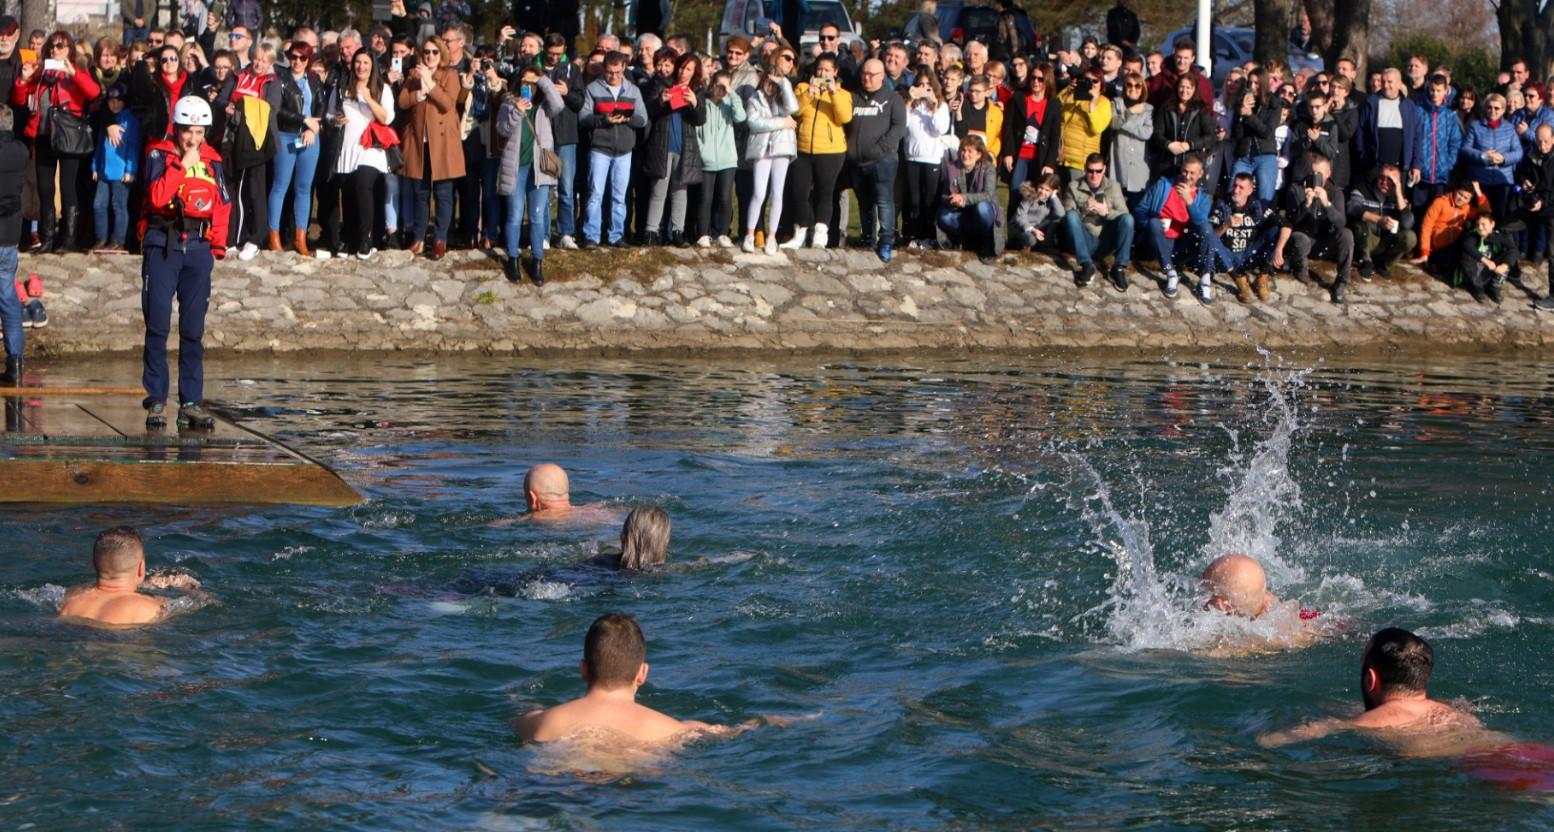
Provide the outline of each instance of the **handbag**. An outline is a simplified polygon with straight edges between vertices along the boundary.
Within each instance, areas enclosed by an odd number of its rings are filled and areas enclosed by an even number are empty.
[[[77,157],[92,155],[93,147],[91,132],[84,118],[64,109],[52,107],[49,112],[50,144],[57,155]]]
[[[536,161],[539,171],[544,175],[555,178],[559,178],[562,170],[562,162],[560,156],[553,150],[538,146],[538,132],[531,117],[525,114],[524,118],[528,122],[531,132],[536,138]]]

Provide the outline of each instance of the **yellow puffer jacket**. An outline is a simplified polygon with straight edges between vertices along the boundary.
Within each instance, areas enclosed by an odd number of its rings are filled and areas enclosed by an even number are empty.
[[[838,87],[835,92],[827,91],[814,92],[809,83],[802,83],[795,90],[799,105],[797,140],[799,154],[827,154],[844,153],[846,149],[844,126],[852,120],[853,104],[851,93]]]
[[[1060,165],[1082,170],[1089,154],[1099,152],[1103,133],[1110,125],[1112,118],[1111,103],[1099,91],[1091,102],[1075,101],[1071,86],[1058,94],[1062,109]],[[1087,103],[1093,104],[1093,109],[1086,107]]]

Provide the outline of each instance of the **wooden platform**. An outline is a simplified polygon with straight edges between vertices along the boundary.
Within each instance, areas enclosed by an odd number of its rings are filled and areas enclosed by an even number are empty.
[[[5,430],[0,436],[0,502],[59,503],[266,504],[279,503],[343,506],[361,502],[361,497],[330,468],[268,437],[218,415],[213,431],[180,430],[175,423],[176,412],[168,410],[168,428],[148,431],[139,391],[95,389],[0,388]]]

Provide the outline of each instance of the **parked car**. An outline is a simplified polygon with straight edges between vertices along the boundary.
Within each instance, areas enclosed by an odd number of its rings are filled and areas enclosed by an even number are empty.
[[[1212,80],[1216,88],[1220,88],[1231,68],[1242,66],[1253,57],[1255,50],[1255,30],[1251,28],[1233,27],[1215,27],[1213,31]],[[1292,74],[1304,68],[1322,71],[1324,67],[1321,57],[1290,48],[1287,61]],[[1174,43],[1183,36],[1196,41],[1194,27],[1187,27],[1173,32],[1166,36],[1159,51],[1168,57],[1174,52]]]
[[[955,41],[963,44],[975,40],[991,45],[995,37],[998,12],[993,6],[979,4],[967,5],[959,0],[942,0],[937,5],[936,16],[939,22],[940,36],[944,41]],[[1036,32],[1028,17],[1020,14],[1017,19],[1020,30],[1029,43],[1037,43]],[[914,15],[906,27],[906,31],[916,31],[914,24],[918,15]]]
[[[861,25],[854,24],[845,6],[837,0],[810,0],[802,29],[798,36],[797,45],[803,50],[818,43],[818,28],[827,23],[837,25],[844,46],[863,41]],[[720,28],[719,42],[720,50],[730,37],[742,35],[748,38],[767,35],[771,21],[766,0],[727,0]],[[792,27],[784,26],[784,34],[791,42],[794,38]]]

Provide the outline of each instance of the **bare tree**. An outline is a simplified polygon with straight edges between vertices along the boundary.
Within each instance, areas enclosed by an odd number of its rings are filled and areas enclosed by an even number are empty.
[[[22,0],[21,9],[21,29],[25,43],[25,34],[35,29],[51,30],[54,26],[54,10],[52,0]]]
[[[1367,60],[1370,44],[1370,24],[1372,0],[1345,0],[1334,4],[1333,36],[1331,45],[1323,51],[1326,66],[1335,68],[1337,60],[1347,57],[1356,63],[1359,78],[1364,79],[1367,73]]]
[[[1335,0],[1304,0],[1303,7],[1310,21],[1312,42],[1316,52],[1323,53],[1332,45],[1334,33]]]
[[[1255,48],[1255,57],[1259,62],[1276,59],[1282,62],[1287,60],[1290,29],[1286,3],[1282,0],[1254,0],[1254,23],[1256,31]]]
[[[1554,42],[1554,7],[1542,5],[1541,0],[1502,0],[1496,8],[1496,16],[1499,23],[1502,68],[1508,68],[1510,63],[1520,58],[1526,60],[1535,77],[1547,77],[1551,69],[1551,46]]]

